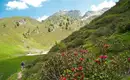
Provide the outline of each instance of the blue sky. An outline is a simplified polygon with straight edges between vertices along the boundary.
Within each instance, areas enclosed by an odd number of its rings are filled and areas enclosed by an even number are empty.
[[[29,16],[33,18],[45,18],[60,10],[79,10],[83,13],[89,10],[98,10],[105,7],[110,7],[114,6],[115,2],[119,1],[117,0],[0,0],[0,6],[1,4],[0,11],[0,18],[8,17],[17,16]]]

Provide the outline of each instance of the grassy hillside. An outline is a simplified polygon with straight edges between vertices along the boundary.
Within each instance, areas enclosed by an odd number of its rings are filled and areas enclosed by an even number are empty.
[[[126,35],[127,36],[129,32],[130,20],[129,14],[127,13],[130,13],[130,5],[129,7],[130,2],[127,0],[119,0],[121,1],[117,3],[113,8],[106,12],[101,16],[95,19],[88,25],[87,25],[79,30],[80,31],[77,31],[72,34],[67,38],[62,41],[66,46],[68,48],[83,47],[88,48],[96,45],[99,41],[99,40],[105,43],[109,42],[111,40],[111,36],[113,39],[114,41],[114,36],[116,40],[120,42],[121,40],[122,44],[124,44],[127,49],[129,45],[128,42],[128,40],[124,40],[125,36],[122,35]],[[55,46],[49,51],[52,52],[54,51],[56,47]],[[89,47],[88,45],[86,44],[89,44]],[[118,39],[119,37],[119,41]],[[127,47],[126,45],[127,43]],[[120,38],[121,37],[123,38]]]
[[[16,77],[16,72],[20,71],[20,66],[21,61],[25,61],[35,59],[36,56],[31,57],[25,56],[29,53],[34,54],[36,53],[37,54],[43,53],[49,50],[49,48],[53,46],[56,43],[62,40],[67,37],[73,32],[77,30],[85,24],[79,19],[75,19],[70,17],[66,15],[53,15],[46,20],[42,22],[38,22],[37,20],[27,17],[16,17],[4,18],[0,19],[0,79],[4,80],[10,77],[8,76],[12,76],[9,78]],[[86,23],[88,23],[88,21],[85,22]]]
[[[4,59],[9,58],[15,56],[21,55],[21,53],[25,53],[28,49],[27,46],[30,45],[38,47],[37,44],[33,40],[24,38],[23,34],[30,29],[32,29],[36,27],[37,24],[38,26],[39,22],[30,18],[26,17],[13,17],[11,18],[5,18],[0,20],[0,55],[2,58],[0,59]],[[21,24],[18,24],[18,21],[21,21],[24,20],[26,21]],[[35,25],[32,24],[35,23]],[[27,43],[28,41],[28,45]]]
[[[38,22],[37,20],[27,17],[18,17],[4,18],[0,20],[0,46],[1,44],[0,51],[1,49],[0,53],[1,57],[6,58],[4,59],[11,57],[12,54],[14,57],[13,53],[21,54],[22,53],[34,53],[33,50],[39,50],[44,51],[49,50],[49,48],[53,46],[56,43],[54,42],[58,42],[65,38],[73,32],[77,30],[85,24],[79,19],[74,19],[68,16],[64,15],[53,15],[46,20],[42,22]],[[84,22],[87,23],[87,22],[88,21]],[[7,50],[4,49],[8,48],[7,49]]]
[[[45,61],[44,62],[44,57],[38,61],[36,65],[31,67],[31,69],[27,69],[27,71],[25,71],[25,76],[23,76],[23,80],[44,80],[42,79],[51,80],[58,80],[56,79],[65,80],[73,80],[71,79],[78,80],[125,80],[129,80],[127,76],[129,76],[129,64],[130,58],[129,60],[130,54],[129,56],[130,43],[129,38],[130,40],[129,34],[130,36],[130,15],[129,17],[130,9],[130,1],[128,0],[120,0],[115,6],[106,12],[101,16],[95,19],[89,24],[85,26],[78,31],[76,31],[70,35],[70,36],[58,43],[52,48],[51,49],[48,55],[56,55]],[[29,74],[28,71],[34,71],[33,73]],[[34,69],[32,68],[37,68],[37,71],[32,70]]]
[[[15,74],[15,73],[20,71],[21,69],[20,64],[22,61],[26,62],[26,64],[37,58],[39,56],[23,56],[21,57],[20,57],[9,59],[4,60],[0,61],[0,80],[5,80],[11,76],[11,75]],[[16,75],[17,77],[17,74]]]

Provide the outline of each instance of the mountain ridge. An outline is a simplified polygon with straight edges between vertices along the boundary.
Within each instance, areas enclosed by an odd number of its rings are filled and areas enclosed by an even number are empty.
[[[89,23],[92,19],[96,18],[95,17],[90,20],[87,21],[87,20],[83,22],[81,19],[82,18],[76,18],[72,17],[72,14],[75,14],[80,16],[80,14],[79,10],[71,10],[65,15],[60,15],[54,16],[57,14],[54,14],[47,19],[42,22],[40,22],[36,20],[33,18],[28,17],[24,16],[18,16],[3,18],[0,19],[0,29],[1,41],[0,39],[2,46],[6,45],[8,44],[3,44],[3,42],[6,43],[11,44],[9,45],[11,48],[11,45],[17,45],[18,48],[23,50],[22,51],[22,52],[29,53],[31,53],[27,51],[31,51],[32,48],[37,49],[43,50],[43,49],[47,50],[51,46],[55,44],[55,42],[58,42],[63,39],[69,35],[74,31],[78,30],[79,29],[87,23]],[[61,33],[62,35],[61,37],[58,33]],[[56,37],[56,35],[59,35],[60,37]],[[7,54],[10,52],[6,52]],[[51,36],[53,36],[55,37],[51,37]],[[46,37],[46,39],[43,38]],[[52,38],[54,39],[52,40],[51,38]],[[17,48],[16,52],[18,50]],[[11,56],[11,55],[12,54],[8,55]],[[50,41],[49,43],[47,42]],[[8,36],[8,40],[7,38]],[[1,53],[3,53],[2,51]],[[10,39],[12,40],[9,40]]]

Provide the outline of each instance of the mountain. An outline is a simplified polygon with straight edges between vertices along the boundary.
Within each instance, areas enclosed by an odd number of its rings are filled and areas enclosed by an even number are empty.
[[[28,35],[29,35],[31,30],[35,29],[39,24],[40,23],[36,20],[28,17],[12,17],[10,18],[2,18],[0,21],[0,36],[1,34],[0,39],[1,37],[0,42],[0,56],[1,54],[0,58],[3,59],[9,58],[15,55],[23,55],[20,53],[24,53],[25,54],[28,49],[29,46],[35,47],[39,48],[37,47],[40,47],[40,44],[35,41],[36,40],[31,39],[27,39]]]
[[[63,15],[68,16],[72,18],[77,19],[81,18],[81,12],[78,10],[69,10],[71,11],[64,10],[60,10],[60,11],[55,13],[54,15]]]
[[[108,41],[117,37],[117,35],[119,35],[118,37],[120,36],[123,41],[123,43],[124,45],[128,45],[130,44],[126,44],[127,40],[126,36],[128,36],[129,32],[129,23],[130,25],[129,21],[130,17],[128,15],[130,11],[129,0],[120,0],[113,8],[109,10],[99,17],[95,18],[97,19],[92,20],[92,22],[88,25],[87,25],[79,30],[80,31],[77,31],[72,34],[61,42],[63,43],[68,47],[66,48],[80,47],[78,46],[87,47],[89,48],[90,47],[86,45],[88,44],[91,44],[91,47],[93,44],[93,46],[99,42],[97,42],[100,38],[100,40],[105,39],[103,40],[108,39]],[[111,51],[119,51],[124,49],[124,47],[123,48],[121,44],[120,46],[118,46],[119,48],[112,49]],[[54,50],[55,47],[53,47],[50,52]],[[125,46],[125,49],[128,49],[128,46]],[[116,46],[113,44],[112,44],[112,45]],[[116,50],[117,49],[119,50]]]
[[[75,19],[80,18],[81,18],[81,12],[78,10],[73,10],[69,11],[66,15],[71,16],[73,18],[77,18]]]
[[[78,30],[84,26],[84,25],[89,23],[92,19],[82,21],[81,18],[80,11],[78,10],[73,10],[69,11],[61,11],[57,12],[49,17],[45,20],[41,22],[39,22],[36,20],[32,18],[28,17],[16,17],[4,18],[0,19],[0,59],[0,67],[1,67],[5,67],[5,69],[8,69],[3,71],[2,68],[0,70],[0,77],[1,75],[2,73],[2,77],[0,79],[4,80],[14,73],[20,68],[19,66],[20,62],[25,60],[29,59],[29,60],[37,56],[31,56],[34,55],[46,54],[51,47],[67,37],[73,33],[73,32]],[[9,62],[12,61],[13,61],[15,65],[13,65]],[[64,47],[64,44],[60,46]],[[12,67],[11,67],[7,65],[12,65]],[[3,64],[6,62],[8,64]],[[47,56],[45,59],[48,58]],[[18,63],[17,61],[18,59]],[[18,66],[15,66],[16,65]]]
[[[85,80],[89,79],[92,80],[105,80],[103,79],[110,80],[127,80],[129,79],[124,79],[125,77],[129,77],[129,56],[130,36],[129,38],[130,32],[130,15],[129,17],[130,9],[130,0],[120,0],[117,4],[102,15],[91,21],[90,24],[86,25],[79,30],[73,33],[65,39],[51,48],[50,52],[39,59],[34,63],[35,65],[30,68],[29,67],[25,73],[29,75],[28,76],[24,75],[23,79],[35,79],[42,80],[44,79],[49,80],[53,79],[54,80],[61,79],[61,80],[65,79],[66,80],[67,79],[72,80],[70,79]]]
[[[66,27],[67,28],[66,26],[68,26],[68,28],[72,28],[70,26],[74,24],[78,25],[79,23],[81,28],[81,25],[82,27],[84,23],[82,23],[84,22],[80,20],[81,15],[80,17],[80,11],[76,10],[67,11],[65,10],[61,10],[55,13],[49,17],[44,21],[43,20],[43,24],[50,25],[52,25],[53,23],[55,29],[56,28],[62,28],[62,29]],[[76,29],[76,26],[75,27]]]
[[[19,17],[1,18],[0,21],[0,38],[1,38],[0,42],[1,46],[0,49],[4,49],[3,48],[3,46],[7,47],[8,46],[9,51],[7,50],[5,51],[1,50],[0,54],[1,53],[5,53],[2,57],[1,55],[1,59],[7,57],[5,58],[7,58],[11,57],[13,53],[17,53],[17,51],[22,51],[18,53],[34,53],[34,50],[40,50],[42,51],[47,50],[57,42],[65,38],[73,32],[79,29],[87,23],[88,22],[85,22],[81,21],[80,16],[80,11],[76,10],[72,10],[70,11],[61,11],[57,12],[51,16],[47,19],[42,22],[38,22],[37,20],[27,17]],[[10,47],[14,47],[15,48],[10,50],[12,50],[12,53],[9,53],[10,49]],[[3,57],[4,55],[5,57]]]
[[[108,10],[110,9],[108,8],[103,8],[102,10],[96,11],[90,11],[86,12],[84,16],[83,15],[82,20],[85,20],[89,18],[93,18],[94,16],[94,18],[101,15]]]
[[[81,12],[78,10],[72,10],[68,11],[64,10],[61,10],[55,13],[49,17],[44,21],[43,21],[42,25],[43,24],[47,26],[50,25],[49,27],[51,31],[54,31],[56,29],[67,29],[71,30],[70,29],[75,31],[76,30],[77,30],[86,24],[87,24],[95,18],[98,17],[106,11],[109,9],[105,8],[99,11],[94,12],[96,11],[91,11],[85,12],[87,13],[83,16],[81,16]]]

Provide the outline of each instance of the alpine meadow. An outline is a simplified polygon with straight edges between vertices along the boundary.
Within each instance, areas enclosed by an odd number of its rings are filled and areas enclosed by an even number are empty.
[[[2,0],[0,4],[2,6],[0,9],[0,80],[130,80],[130,0],[84,0],[80,1],[76,0],[36,0],[38,1],[32,0],[8,0],[6,1]],[[42,17],[36,17],[40,15],[45,15]]]

